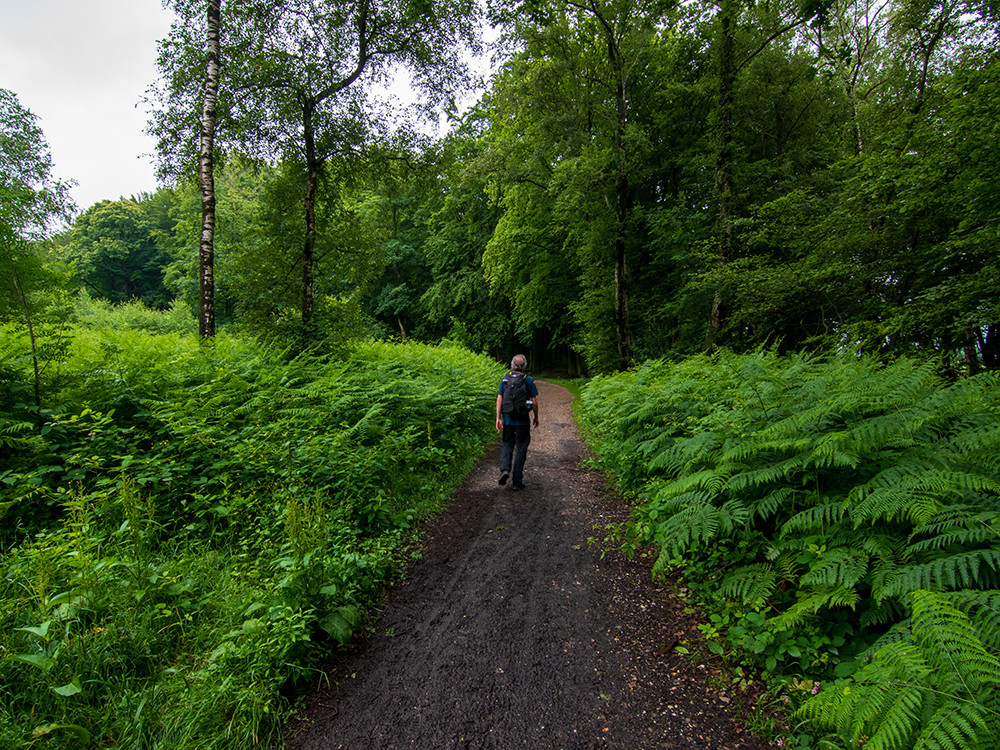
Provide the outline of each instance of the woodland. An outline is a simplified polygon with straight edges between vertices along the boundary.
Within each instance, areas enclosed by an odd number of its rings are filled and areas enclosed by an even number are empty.
[[[788,720],[769,728],[786,747],[994,748],[1000,722],[1000,14],[992,0],[536,0],[480,6],[472,0],[169,0],[178,20],[159,47],[160,76],[147,93],[163,188],[77,208],[53,168],[42,130],[14,91],[0,93],[0,747],[268,748],[278,741],[291,687],[307,682],[322,653],[364,628],[366,608],[405,563],[421,519],[437,511],[492,437],[492,405],[503,361],[524,350],[535,372],[583,382],[577,417],[598,463],[634,508],[632,522],[599,530],[602,542],[628,554],[653,549],[656,577],[684,583],[705,615],[702,648],[725,657],[737,675],[761,673]],[[471,64],[484,53],[491,65],[482,81]]]

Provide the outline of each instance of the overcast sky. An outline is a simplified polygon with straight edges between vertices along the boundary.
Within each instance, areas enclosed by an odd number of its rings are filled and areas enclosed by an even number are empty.
[[[56,177],[79,182],[72,193],[80,211],[103,199],[114,199],[156,189],[152,154],[155,143],[143,133],[148,115],[140,99],[156,77],[155,60],[157,40],[168,35],[172,14],[161,7],[161,0],[0,0],[0,87],[13,91],[22,105],[37,116],[53,157]]]

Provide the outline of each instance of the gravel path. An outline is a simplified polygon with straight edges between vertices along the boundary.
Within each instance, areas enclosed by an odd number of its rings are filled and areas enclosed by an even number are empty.
[[[499,447],[487,455],[459,488],[448,510],[428,528],[420,558],[389,594],[369,640],[336,656],[327,671],[327,680],[307,697],[303,711],[286,729],[288,750],[421,748],[507,749],[676,748],[737,750],[764,747],[745,728],[742,695],[728,692],[719,668],[712,661],[679,655],[673,648],[680,641],[697,639],[697,626],[682,602],[651,583],[649,559],[631,559],[588,543],[596,525],[627,519],[627,511],[598,472],[580,466],[585,453],[570,412],[571,394],[560,386],[540,381],[540,427],[533,431],[525,472],[526,490],[515,492],[497,485]]]

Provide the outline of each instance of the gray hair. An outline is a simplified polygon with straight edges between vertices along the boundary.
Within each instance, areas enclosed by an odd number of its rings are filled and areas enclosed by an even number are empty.
[[[518,354],[513,357],[511,364],[511,369],[518,371],[524,371],[527,366],[527,358],[522,354]]]

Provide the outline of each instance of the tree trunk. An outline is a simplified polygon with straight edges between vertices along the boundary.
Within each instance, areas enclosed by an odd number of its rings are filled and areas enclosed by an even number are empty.
[[[634,347],[629,316],[629,299],[626,233],[629,216],[629,186],[627,158],[625,142],[625,130],[627,122],[627,111],[626,90],[620,55],[616,55],[617,60],[617,124],[615,137],[618,165],[618,173],[616,181],[616,222],[614,248],[615,266],[614,274],[615,286],[615,321],[619,358],[619,368],[625,371],[632,363]]]
[[[35,406],[39,411],[41,408],[40,385],[40,374],[38,362],[36,342],[35,334],[33,328],[33,323],[26,297],[20,286],[16,270],[12,274],[14,288],[18,298],[22,305],[24,312],[29,334],[34,372],[34,388]]]
[[[980,370],[980,362],[977,344],[978,344],[976,333],[972,328],[965,331],[963,345],[963,352],[970,375],[977,374]]]
[[[979,349],[982,355],[982,362],[985,369],[989,371],[994,371],[1000,369],[1000,325],[991,325],[983,327],[977,327],[976,332],[979,345]]]
[[[734,36],[737,11],[737,0],[723,0],[720,17],[719,125],[716,182],[719,204],[717,260],[721,269],[732,259],[734,218],[733,199],[734,192],[733,177],[733,153],[734,129],[733,120],[734,92],[736,72]],[[721,283],[716,288],[709,320],[708,344],[713,347],[718,341],[728,313],[728,304]]]
[[[202,210],[202,220],[199,259],[200,296],[199,311],[199,335],[203,340],[215,336],[214,294],[214,236],[216,220],[216,202],[214,180],[214,138],[217,115],[216,111],[220,76],[220,50],[221,0],[208,0],[207,21],[207,63],[202,115],[200,120],[199,174]]]
[[[321,166],[321,162],[316,153],[314,125],[313,120],[314,104],[312,100],[306,100],[303,109],[303,120],[306,151],[306,186],[304,202],[306,229],[302,260],[303,268],[303,282],[301,320],[304,328],[308,327],[312,320],[314,309],[314,280],[313,271],[315,247],[315,232],[316,228],[315,207],[316,192]]]

